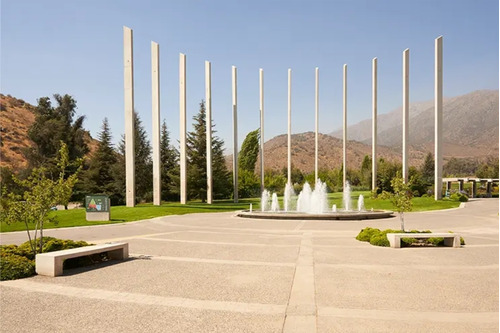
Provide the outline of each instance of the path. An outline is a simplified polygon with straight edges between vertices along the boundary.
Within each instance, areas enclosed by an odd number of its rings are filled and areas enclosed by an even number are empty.
[[[498,288],[499,282],[498,233],[498,199],[479,199],[466,204],[466,208],[436,212],[411,213],[406,215],[406,227],[410,229],[431,229],[437,232],[455,231],[462,234],[468,244],[462,248],[393,249],[376,247],[354,240],[355,236],[363,227],[398,228],[398,218],[373,221],[279,221],[240,219],[230,213],[172,216],[139,222],[102,226],[46,230],[46,235],[62,238],[81,239],[97,243],[118,240],[128,240],[132,259],[127,261],[103,264],[99,267],[68,270],[64,276],[53,278],[38,276],[21,280],[1,282],[1,331],[10,332],[36,331],[45,332],[89,331],[94,332],[399,332],[498,332]],[[25,242],[26,233],[5,233],[0,235],[1,244]]]

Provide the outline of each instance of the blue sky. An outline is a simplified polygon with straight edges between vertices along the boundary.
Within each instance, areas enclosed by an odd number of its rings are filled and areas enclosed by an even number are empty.
[[[86,116],[85,126],[96,138],[105,116],[109,118],[114,141],[118,141],[124,130],[123,81],[123,25],[134,30],[134,54],[135,106],[147,130],[151,132],[151,67],[150,42],[155,41],[160,44],[161,118],[166,119],[173,143],[178,139],[179,119],[179,95],[178,80],[179,52],[187,55],[187,96],[188,130],[204,96],[204,60],[212,61],[212,83],[213,117],[218,134],[226,143],[226,148],[231,149],[231,65],[238,67],[238,96],[239,146],[248,132],[259,127],[259,68],[264,68],[265,84],[265,140],[286,132],[287,98],[287,69],[292,68],[292,132],[299,133],[314,130],[314,68],[320,67],[320,132],[327,133],[339,128],[342,121],[342,65],[348,64],[348,124],[371,118],[371,60],[378,57],[378,113],[386,113],[400,106],[402,99],[402,51],[410,48],[410,101],[432,100],[434,96],[434,38],[444,35],[444,96],[451,97],[481,89],[498,89],[499,77],[499,9],[497,0],[329,1],[270,0],[266,1],[208,1],[42,0],[1,0],[1,91],[36,105],[37,98],[55,93],[72,95],[77,101],[78,113]]]

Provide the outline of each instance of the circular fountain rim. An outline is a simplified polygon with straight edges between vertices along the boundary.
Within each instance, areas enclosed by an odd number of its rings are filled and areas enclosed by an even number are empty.
[[[394,212],[386,210],[365,211],[333,212],[329,212],[317,214],[312,213],[292,212],[287,212],[281,211],[277,212],[265,211],[266,212],[245,210],[237,213],[236,216],[246,218],[285,220],[355,220],[378,219],[393,217]]]

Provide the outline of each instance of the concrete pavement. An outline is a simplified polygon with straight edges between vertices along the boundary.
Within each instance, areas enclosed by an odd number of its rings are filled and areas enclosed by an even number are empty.
[[[234,217],[234,213],[199,214],[163,217],[145,221],[101,226],[46,230],[45,235],[99,243],[110,241],[129,241],[131,259],[124,262],[109,262],[90,267],[67,270],[63,276],[54,278],[39,276],[21,280],[1,282],[1,332],[66,332],[70,331],[107,332],[498,332],[499,262],[498,199],[477,199],[469,202],[461,209],[406,214],[406,229],[430,229],[436,232],[454,231],[463,235],[467,245],[459,249],[447,248],[379,248],[354,239],[363,227],[399,228],[399,218],[362,221],[284,221],[243,219]],[[25,232],[0,234],[1,244],[22,243],[27,237]]]

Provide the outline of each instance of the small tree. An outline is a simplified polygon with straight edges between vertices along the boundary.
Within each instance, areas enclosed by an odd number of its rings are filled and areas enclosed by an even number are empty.
[[[404,212],[408,212],[412,210],[412,195],[411,186],[412,178],[409,182],[405,183],[402,177],[400,172],[398,171],[395,176],[391,181],[392,193],[386,192],[383,193],[382,198],[389,199],[399,214],[401,225],[401,230],[404,231]]]
[[[72,166],[69,162],[68,148],[65,143],[61,141],[61,146],[56,158],[56,163],[59,170],[59,177],[54,180],[46,177],[47,171],[44,167],[38,168],[34,168],[30,176],[26,180],[21,180],[14,176],[13,179],[18,185],[28,189],[24,192],[22,196],[11,192],[6,195],[2,201],[2,220],[9,224],[16,222],[22,222],[25,224],[32,251],[34,255],[42,250],[43,246],[43,233],[44,223],[50,221],[54,221],[54,217],[49,217],[49,213],[53,207],[59,204],[67,205],[72,193],[73,188],[78,179],[78,174],[81,169],[82,160],[78,158]],[[77,171],[66,178],[66,169],[70,167],[75,167]],[[30,224],[34,224],[34,234],[32,238],[30,231]],[[38,232],[41,234],[38,239]]]

